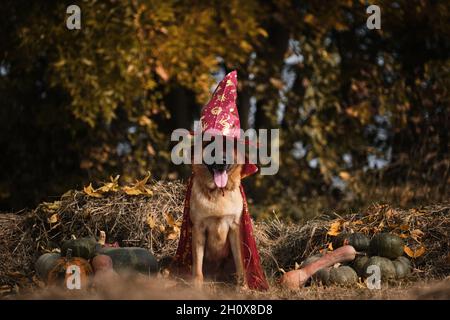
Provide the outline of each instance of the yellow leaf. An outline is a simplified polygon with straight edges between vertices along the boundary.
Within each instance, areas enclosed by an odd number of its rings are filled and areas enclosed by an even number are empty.
[[[327,250],[333,251],[334,250],[331,242],[329,242],[327,248],[329,249]]]
[[[348,29],[348,27],[344,24],[340,22],[336,22],[334,26],[334,28],[338,31],[344,31]]]
[[[404,247],[404,251],[409,257],[413,258],[417,258],[423,255],[426,251],[425,247],[423,246],[422,246],[416,250],[413,250],[407,246]]]
[[[410,234],[413,239],[418,240],[420,238],[424,235],[424,231],[423,233],[420,229],[416,229],[412,231],[411,230]]]
[[[153,192],[150,188],[146,187],[146,184],[149,179],[151,175],[150,171],[144,179],[136,181],[136,183],[132,186],[126,186],[121,189],[127,194],[130,195],[140,195],[142,194],[151,196],[152,194],[153,196]]]
[[[153,229],[156,225],[156,223],[152,215],[148,215],[147,219],[146,221],[150,228]]]
[[[47,219],[48,223],[52,224],[57,222],[59,219],[58,213],[57,215],[56,213],[54,214]]]
[[[173,232],[169,234],[168,233],[167,240],[174,240],[178,238],[178,233]]]
[[[152,122],[147,116],[143,115],[139,118],[138,123],[139,121],[139,125],[144,126],[151,126]]]
[[[340,232],[341,226],[341,222],[339,221],[337,221],[332,223],[328,232],[327,231],[327,235],[333,236],[337,236]]]
[[[92,183],[90,183],[89,186],[83,188],[84,191],[87,195],[92,197],[101,198],[102,196],[102,194],[98,192],[92,187]]]
[[[159,225],[160,232],[163,232],[161,233],[165,232],[165,229],[164,225]]]
[[[243,39],[240,43],[240,47],[243,51],[248,52],[250,52],[252,49],[252,45],[246,41],[244,40]]]
[[[120,177],[120,175],[118,175],[114,178],[110,177],[110,182],[106,183],[101,187],[98,189],[96,190],[103,193],[106,192],[115,192],[119,190],[118,180]]]
[[[303,20],[304,20],[305,23],[310,24],[314,24],[315,20],[315,17],[311,14],[306,14]]]
[[[168,224],[168,225],[172,227],[176,225],[175,220],[171,214],[170,213],[166,213],[165,216],[166,220]]]
[[[169,75],[165,68],[162,65],[159,61],[158,61],[157,65],[155,69],[156,72],[166,83],[169,79]]]
[[[351,176],[350,175],[348,172],[344,171],[343,171],[339,173],[340,178],[343,180],[349,180]]]
[[[262,28],[258,28],[257,30],[259,34],[266,38],[268,37],[268,34],[266,30]]]
[[[124,186],[122,189],[126,194],[131,195],[138,195],[142,194],[142,191],[138,189],[134,186],[130,187],[128,186]]]

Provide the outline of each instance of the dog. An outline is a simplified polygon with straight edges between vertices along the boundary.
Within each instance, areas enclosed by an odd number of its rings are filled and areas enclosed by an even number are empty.
[[[204,272],[216,280],[230,280],[230,274],[234,274],[239,287],[245,290],[246,282],[241,249],[240,227],[244,201],[240,191],[242,164],[226,163],[225,156],[222,164],[193,164],[193,179],[190,203],[191,209],[192,235],[192,273],[195,287],[201,287],[204,280]]]

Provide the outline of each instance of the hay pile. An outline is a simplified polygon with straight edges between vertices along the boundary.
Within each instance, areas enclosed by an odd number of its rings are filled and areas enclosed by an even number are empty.
[[[150,250],[160,261],[173,256],[176,250],[182,217],[185,186],[180,182],[161,182],[153,181],[143,186],[141,182],[139,187],[142,192],[136,192],[117,188],[77,191],[70,191],[53,203],[43,203],[31,212],[18,215],[0,215],[0,286],[22,285],[27,280],[33,282],[33,263],[41,253],[54,250],[60,246],[63,241],[72,237],[98,236],[101,229],[107,233],[107,242],[118,242],[122,246],[138,246]],[[450,205],[438,205],[419,209],[401,210],[385,205],[375,205],[360,213],[343,216],[333,215],[324,215],[309,221],[303,225],[283,222],[277,218],[255,223],[255,234],[264,268],[270,277],[276,276],[280,269],[288,270],[308,256],[327,248],[331,240],[331,234],[346,231],[363,232],[370,235],[379,232],[387,231],[401,235],[413,252],[420,247],[425,248],[424,254],[414,260],[417,273],[427,277],[446,275],[450,272],[449,255]]]
[[[375,233],[386,232],[396,234],[404,239],[409,254],[412,259],[418,277],[426,278],[448,276],[450,272],[450,204],[443,204],[405,210],[393,208],[388,205],[384,204],[371,206],[360,213],[350,214],[340,216],[336,214],[319,216],[303,225],[282,223],[279,219],[258,223],[256,233],[265,269],[275,274],[278,268],[289,269],[295,268],[295,261],[299,263],[312,254],[318,253],[328,249],[333,236],[341,232],[361,232],[372,237]]]

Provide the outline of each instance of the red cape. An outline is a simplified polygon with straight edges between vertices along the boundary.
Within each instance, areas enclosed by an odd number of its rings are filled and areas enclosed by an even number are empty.
[[[260,263],[260,258],[258,253],[254,236],[251,218],[248,209],[245,193],[242,185],[240,185],[240,189],[243,199],[243,211],[240,230],[242,243],[242,257],[244,264],[247,284],[250,289],[261,290],[267,290],[269,287]],[[190,276],[192,264],[192,223],[190,219],[190,197],[193,179],[191,177],[188,184],[185,201],[183,219],[181,230],[180,238],[176,254],[173,263],[177,273],[182,276]],[[246,175],[251,173],[246,171]]]

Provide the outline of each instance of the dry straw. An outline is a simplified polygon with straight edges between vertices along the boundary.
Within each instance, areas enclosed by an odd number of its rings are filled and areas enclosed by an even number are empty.
[[[138,246],[148,249],[161,261],[167,262],[175,253],[181,224],[185,186],[180,182],[152,182],[138,187],[144,192],[138,192],[134,189],[107,188],[102,191],[91,189],[84,191],[70,191],[53,203],[43,203],[34,210],[26,213],[0,215],[0,290],[17,286],[33,285],[33,263],[41,253],[57,250],[63,241],[72,237],[98,236],[101,229],[107,232],[107,242],[118,242],[122,246]],[[378,232],[391,232],[402,236],[413,254],[422,250],[421,255],[413,259],[416,270],[415,275],[429,277],[448,275],[450,270],[449,257],[450,204],[442,204],[415,209],[403,210],[391,208],[387,205],[373,205],[360,213],[341,216],[335,214],[323,215],[303,224],[287,223],[276,217],[267,221],[263,221],[255,223],[255,233],[263,265],[269,277],[273,279],[283,269],[287,271],[310,255],[327,249],[332,237],[329,233],[332,224],[336,232],[362,232],[371,235]]]

